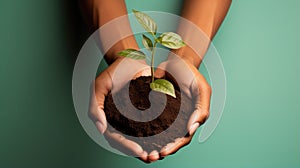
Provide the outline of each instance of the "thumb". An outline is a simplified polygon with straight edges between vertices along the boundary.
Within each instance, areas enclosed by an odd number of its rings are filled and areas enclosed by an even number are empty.
[[[197,74],[197,75],[193,82],[191,86],[192,87],[191,89],[193,96],[195,99],[195,104],[194,111],[191,115],[188,122],[187,128],[188,130],[190,135],[193,135],[198,127],[204,123],[208,117],[209,116],[210,102],[211,93],[211,89],[209,85],[201,74]]]
[[[90,91],[91,97],[90,95],[90,99],[89,116],[91,119],[95,124],[98,130],[103,134],[105,131],[107,127],[107,123],[104,111],[101,104],[104,104],[104,99],[101,99],[105,97],[104,93],[103,95],[99,95],[102,93],[96,93],[95,88],[95,82],[93,81],[91,85]],[[96,98],[99,96],[100,99]],[[95,94],[99,94],[97,95]]]

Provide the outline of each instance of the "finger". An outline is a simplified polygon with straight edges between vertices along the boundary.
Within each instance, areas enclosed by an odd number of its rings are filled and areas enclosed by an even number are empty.
[[[146,157],[135,157],[138,159],[144,162],[145,163],[151,163],[148,159],[147,155],[146,153]]]
[[[189,130],[188,131],[189,135],[193,135],[196,131],[199,126],[200,126],[199,122],[197,122],[193,123],[193,124],[189,126]]]
[[[188,136],[190,137],[177,138],[174,142],[168,144],[164,147],[162,149],[160,152],[160,156],[162,157],[166,157],[167,156],[175,153],[181,148],[185,146],[190,143],[192,136]]]
[[[89,116],[93,122],[95,122],[97,129],[103,134],[105,131],[107,127],[107,124],[105,114],[103,110],[104,109],[99,108],[97,101],[96,95],[95,92],[95,82],[93,81],[91,85],[90,91],[91,89],[90,95],[91,93],[90,99]]]
[[[104,106],[105,96],[107,96],[112,87],[112,80],[110,75],[107,71],[103,71],[97,78],[95,84],[95,94],[97,102],[97,104],[100,109],[104,109]]]
[[[165,71],[167,64],[168,63],[164,62],[160,64],[159,65],[156,69],[154,73],[154,76],[157,78],[161,78],[165,76]]]
[[[148,162],[148,156],[147,152],[144,151],[141,146],[134,142],[125,138],[125,137],[117,133],[106,131],[104,135],[105,135],[105,137],[108,141],[110,145],[114,148],[127,155],[137,157],[141,160],[145,162]]]
[[[160,157],[158,152],[155,150],[151,152],[148,157],[148,161],[151,162],[157,161]]]
[[[137,158],[146,163],[149,163],[148,158],[148,156],[147,152],[144,151],[141,155],[137,157]]]
[[[191,135],[195,132],[197,128],[205,122],[209,115],[210,103],[211,93],[211,89],[209,85],[205,79],[198,71],[195,79],[192,83],[191,87],[191,91],[193,94],[195,99],[195,103],[194,112],[192,113],[188,122],[187,129],[189,130],[189,134]]]
[[[163,69],[157,68],[154,73],[155,78],[163,78],[165,75],[165,71]]]
[[[135,79],[141,76],[150,76],[151,75],[151,71],[149,67],[145,67],[145,68],[136,74],[134,75],[133,79]]]
[[[192,98],[191,92],[190,89],[191,84],[195,77],[193,70],[194,69],[198,70],[194,67],[193,67],[186,62],[181,58],[176,56],[175,55],[172,59],[166,62],[160,64],[158,68],[159,68],[163,70],[157,70],[156,75],[157,73],[159,77],[164,76],[164,78],[170,81],[174,84],[179,87],[181,92],[185,94],[190,98]],[[163,73],[162,74],[162,75],[159,74]],[[164,73],[161,72],[163,71]]]

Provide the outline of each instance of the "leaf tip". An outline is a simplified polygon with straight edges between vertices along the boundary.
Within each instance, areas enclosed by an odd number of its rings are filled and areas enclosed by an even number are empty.
[[[186,44],[183,40],[182,43],[182,47],[186,46]]]
[[[175,93],[171,93],[173,94],[168,94],[174,98],[176,98],[176,97]]]
[[[121,51],[117,53],[117,55],[121,56],[125,56],[123,54],[123,51]]]

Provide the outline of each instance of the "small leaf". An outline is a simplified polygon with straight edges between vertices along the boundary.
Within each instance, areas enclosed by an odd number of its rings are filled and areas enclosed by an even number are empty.
[[[158,38],[160,43],[164,46],[172,49],[178,49],[184,46],[185,46],[185,44],[182,39],[181,36],[175,33],[171,32],[166,32],[159,36],[159,38]]]
[[[151,83],[150,84],[150,88],[155,91],[161,92],[169,95],[175,98],[176,98],[174,86],[173,87],[172,83],[164,79],[158,79],[156,80]]]
[[[146,48],[150,51],[152,51],[153,45],[153,44],[150,38],[149,38],[145,35],[143,34],[142,42],[145,47]]]
[[[134,59],[138,60],[141,59],[145,59],[146,57],[146,55],[142,52],[135,49],[126,49],[118,53],[118,55]]]
[[[143,26],[145,30],[152,34],[154,37],[156,34],[157,30],[157,26],[154,20],[148,15],[144,13],[133,9],[134,10],[132,10],[138,22]]]

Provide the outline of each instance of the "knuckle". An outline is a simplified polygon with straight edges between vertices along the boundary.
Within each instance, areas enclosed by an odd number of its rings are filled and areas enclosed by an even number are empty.
[[[209,110],[204,110],[202,113],[203,119],[202,123],[200,124],[202,124],[208,119],[210,114]]]
[[[209,110],[197,110],[198,112],[198,117],[197,121],[199,124],[200,125],[204,124],[209,117],[210,113]]]
[[[95,114],[93,112],[89,111],[88,116],[93,122],[96,122],[97,120]]]
[[[212,89],[210,85],[206,82],[203,87],[205,91],[206,90],[210,95],[212,93]]]
[[[208,88],[206,89],[210,92],[208,93],[212,93],[212,88],[208,83]]]

